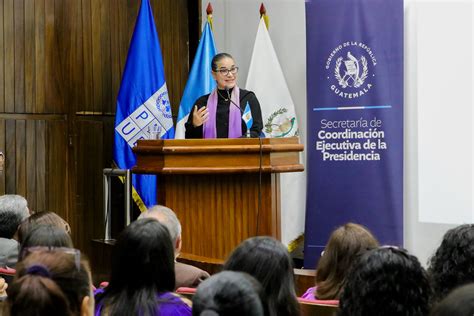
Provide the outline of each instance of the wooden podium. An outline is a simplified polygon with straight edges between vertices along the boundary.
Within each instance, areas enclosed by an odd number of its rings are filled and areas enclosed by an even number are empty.
[[[270,138],[256,139],[252,138],[226,139],[160,140],[140,140],[134,149],[137,159],[137,165],[132,169],[132,173],[159,174],[158,183],[158,203],[169,207],[175,211],[182,224],[183,247],[181,257],[207,262],[218,262],[224,260],[240,242],[251,236],[268,235],[280,239],[280,192],[279,173],[304,171],[304,167],[299,163],[299,154],[303,149],[303,145],[299,144],[298,138]]]

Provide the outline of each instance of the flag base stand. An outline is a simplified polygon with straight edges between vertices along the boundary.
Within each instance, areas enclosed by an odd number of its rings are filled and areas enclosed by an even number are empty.
[[[103,203],[104,207],[104,221],[105,227],[104,240],[111,240],[112,236],[111,235],[112,227],[111,229],[112,213],[111,215],[112,198],[111,194],[112,188],[111,177],[120,177],[123,179],[124,187],[124,195],[125,217],[125,226],[129,225],[131,221],[132,200],[131,198],[132,186],[132,182],[130,169],[124,169],[104,168],[103,171],[103,185],[104,199]]]

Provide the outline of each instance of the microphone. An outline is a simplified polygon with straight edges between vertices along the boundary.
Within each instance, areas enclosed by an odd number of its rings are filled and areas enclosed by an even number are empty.
[[[241,116],[243,116],[243,112],[242,108],[233,101],[232,100],[230,95],[229,88],[230,87],[226,86],[224,87],[231,104],[238,108],[241,114]],[[250,131],[251,130],[247,129],[246,138],[250,138],[251,136]]]
[[[228,86],[226,86],[224,87],[227,94],[229,100],[231,104],[232,104],[239,109],[239,110],[241,114],[242,115],[243,115],[243,111],[242,108],[231,99],[230,93],[229,89],[230,90]]]

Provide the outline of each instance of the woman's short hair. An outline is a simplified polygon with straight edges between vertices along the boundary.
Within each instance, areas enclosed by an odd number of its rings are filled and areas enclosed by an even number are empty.
[[[441,244],[429,261],[429,266],[428,270],[434,291],[434,297],[435,301],[441,300],[452,290],[457,287],[469,283],[474,282],[474,224],[465,224],[449,230],[444,236]]]
[[[474,316],[474,283],[466,285],[462,286],[449,293],[443,300],[436,305],[430,314],[432,316],[450,316],[454,315],[459,316]]]
[[[254,237],[246,240],[239,245],[231,254],[224,265],[223,270],[241,271],[249,274],[257,279],[262,285],[265,291],[270,315],[299,315],[299,305],[296,296],[294,286],[293,265],[289,253],[282,243],[270,237]]]
[[[19,259],[20,260],[24,257],[26,248],[41,246],[48,247],[66,247],[71,248],[73,247],[73,243],[70,236],[63,228],[59,228],[54,226],[44,225],[39,225],[41,226],[34,227],[26,236],[20,246]]]
[[[29,216],[29,211],[26,199],[19,195],[10,194],[0,195],[0,237],[10,239],[14,236],[18,229],[18,227],[23,220]]]
[[[264,303],[261,301],[264,294],[260,283],[248,274],[242,272],[224,271],[212,276],[199,285],[193,299],[193,305],[192,312],[194,316],[205,315],[215,315],[238,316],[242,315],[255,316],[264,316]]]
[[[340,298],[340,316],[353,315],[384,315],[389,316],[394,315],[417,316],[427,315],[429,311],[429,304],[431,289],[426,272],[420,264],[417,258],[402,249],[391,247],[383,247],[369,251],[360,257],[349,272],[345,287]]]
[[[174,292],[175,284],[174,257],[174,249],[168,229],[157,220],[150,218],[137,220],[124,229],[118,238],[113,251],[113,261],[110,282],[104,293],[97,296],[97,303],[101,302],[109,315],[119,314],[124,315],[136,315],[140,313],[146,315],[157,309],[156,293]]]
[[[325,248],[323,256],[319,260],[316,270],[316,293],[315,297],[319,299],[326,300],[338,299],[342,291],[345,281],[347,272],[354,261],[360,256],[367,251],[378,247],[379,243],[369,230],[363,226],[352,223],[347,223],[333,231]]]
[[[81,307],[84,297],[91,296],[91,288],[90,269],[88,263],[85,259],[80,258],[80,251],[73,249],[67,251],[63,248],[55,249],[41,249],[37,248],[23,260],[18,263],[16,267],[16,275],[14,280],[9,286],[7,290],[7,306],[11,316],[64,315],[80,315]]]
[[[213,58],[211,62],[211,66],[213,71],[218,71],[218,68],[217,63],[223,59],[225,58],[229,58],[233,60],[235,59],[229,54],[227,53],[217,53]]]
[[[54,226],[65,230],[69,235],[71,232],[70,227],[68,223],[58,215],[56,213],[47,211],[37,212],[33,214],[24,220],[20,225],[18,232],[18,237],[20,244],[23,243],[23,240],[29,232],[33,229],[38,226],[45,225]]]

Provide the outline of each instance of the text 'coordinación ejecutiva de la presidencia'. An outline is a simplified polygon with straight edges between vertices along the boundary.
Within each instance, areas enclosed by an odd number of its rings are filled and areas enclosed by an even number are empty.
[[[387,149],[387,144],[385,140],[385,132],[383,129],[383,121],[375,116],[371,119],[366,119],[361,117],[357,120],[332,120],[322,119],[320,122],[320,127],[317,133],[316,150],[320,151],[322,155],[323,161],[356,161],[381,160],[381,152]]]

